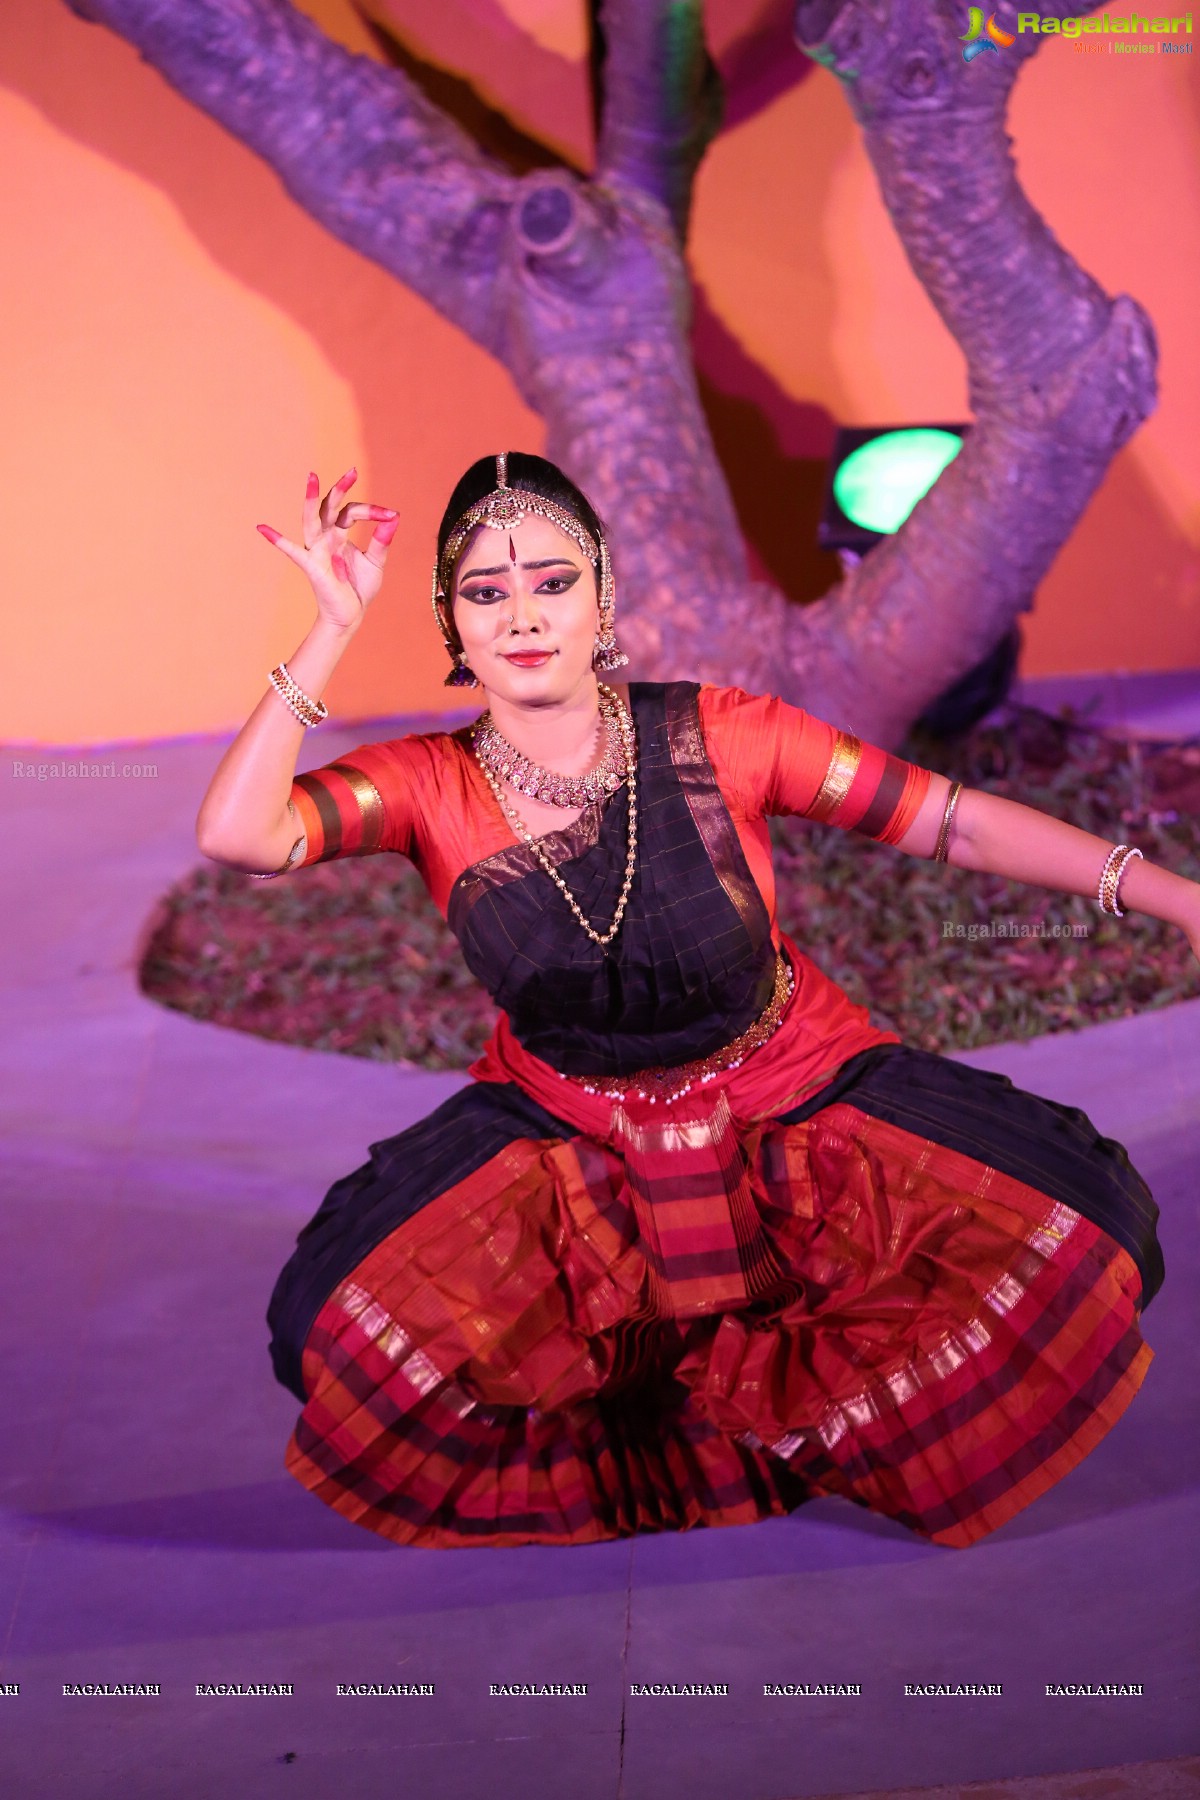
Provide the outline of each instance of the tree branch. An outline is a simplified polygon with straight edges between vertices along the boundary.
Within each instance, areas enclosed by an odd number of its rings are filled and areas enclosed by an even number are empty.
[[[381,18],[368,6],[368,0],[350,0],[355,11],[387,62],[407,77],[434,107],[464,130],[475,145],[494,164],[520,176],[534,169],[570,167],[582,170],[583,165],[557,152],[545,141],[524,130],[483,96],[472,82],[415,52],[389,21],[390,15]]]
[[[743,629],[748,581],[744,542],[702,410],[688,348],[689,287],[677,239],[663,205],[634,188],[581,182],[565,171],[526,176],[513,217],[512,252],[501,279],[507,299],[505,361],[523,395],[547,422],[546,453],[579,481],[608,523],[614,542],[620,632],[643,677],[658,679],[685,668],[719,680],[722,668],[758,666],[760,643]]]
[[[666,207],[681,242],[685,239],[695,173],[720,123],[722,96],[720,79],[705,46],[701,0],[600,0],[598,22],[603,44],[602,103],[597,146],[597,178],[602,182],[614,181],[630,185]]]
[[[388,269],[489,350],[502,335],[495,294],[495,268],[517,182],[493,162],[402,73],[338,46],[286,0],[67,0],[73,11],[124,36],[180,92],[273,166],[294,199],[341,240]]]

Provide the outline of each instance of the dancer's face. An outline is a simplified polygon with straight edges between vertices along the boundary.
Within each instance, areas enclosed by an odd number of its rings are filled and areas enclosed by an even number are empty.
[[[487,692],[516,705],[543,706],[574,697],[585,682],[594,682],[592,659],[599,618],[596,570],[575,541],[547,520],[529,514],[515,529],[480,527],[459,556],[452,584],[453,616],[467,662]]]

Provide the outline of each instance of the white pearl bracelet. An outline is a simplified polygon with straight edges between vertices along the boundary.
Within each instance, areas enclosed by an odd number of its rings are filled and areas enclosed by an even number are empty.
[[[328,717],[328,709],[323,702],[313,701],[293,679],[282,662],[270,672],[269,681],[300,723],[307,727],[315,725]]]

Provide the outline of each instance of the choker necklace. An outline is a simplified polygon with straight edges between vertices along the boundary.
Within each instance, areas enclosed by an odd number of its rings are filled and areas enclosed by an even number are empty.
[[[473,747],[482,766],[522,794],[564,808],[580,808],[614,792],[625,778],[622,740],[614,707],[620,705],[612,691],[600,685],[600,732],[605,746],[599,762],[582,776],[567,776],[540,766],[515,748],[495,727],[489,711],[472,728]]]
[[[623,884],[612,923],[604,934],[597,932],[586,918],[566,883],[528,827],[508,802],[498,779],[489,764],[480,757],[480,766],[505,816],[516,833],[533,852],[542,867],[565,898],[578,923],[592,941],[606,949],[617,933],[626,909],[635,867],[637,839],[636,810],[636,749],[631,715],[611,689],[599,683],[599,694],[602,714],[618,735],[624,769],[620,778],[628,783],[628,842]],[[483,719],[471,730],[478,755],[478,735]],[[564,778],[551,776],[555,782]]]

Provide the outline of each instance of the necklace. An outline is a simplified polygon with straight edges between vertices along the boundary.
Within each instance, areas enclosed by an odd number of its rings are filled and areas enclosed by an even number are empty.
[[[622,742],[613,712],[601,703],[599,730],[604,748],[599,762],[582,776],[568,776],[542,767],[520,752],[498,731],[489,712],[484,714],[473,729],[474,750],[482,766],[504,780],[518,792],[564,808],[583,807],[616,790],[624,779]]]
[[[637,831],[636,818],[636,751],[631,717],[614,692],[603,684],[599,684],[601,710],[620,738],[624,778],[629,788],[628,845],[623,883],[613,920],[606,933],[598,933],[586,918],[568,886],[524,822],[510,805],[493,770],[479,757],[480,766],[503,812],[515,831],[533,852],[541,866],[565,898],[579,924],[592,941],[604,948],[615,938],[626,909],[636,860]],[[471,729],[477,753],[477,726]]]

